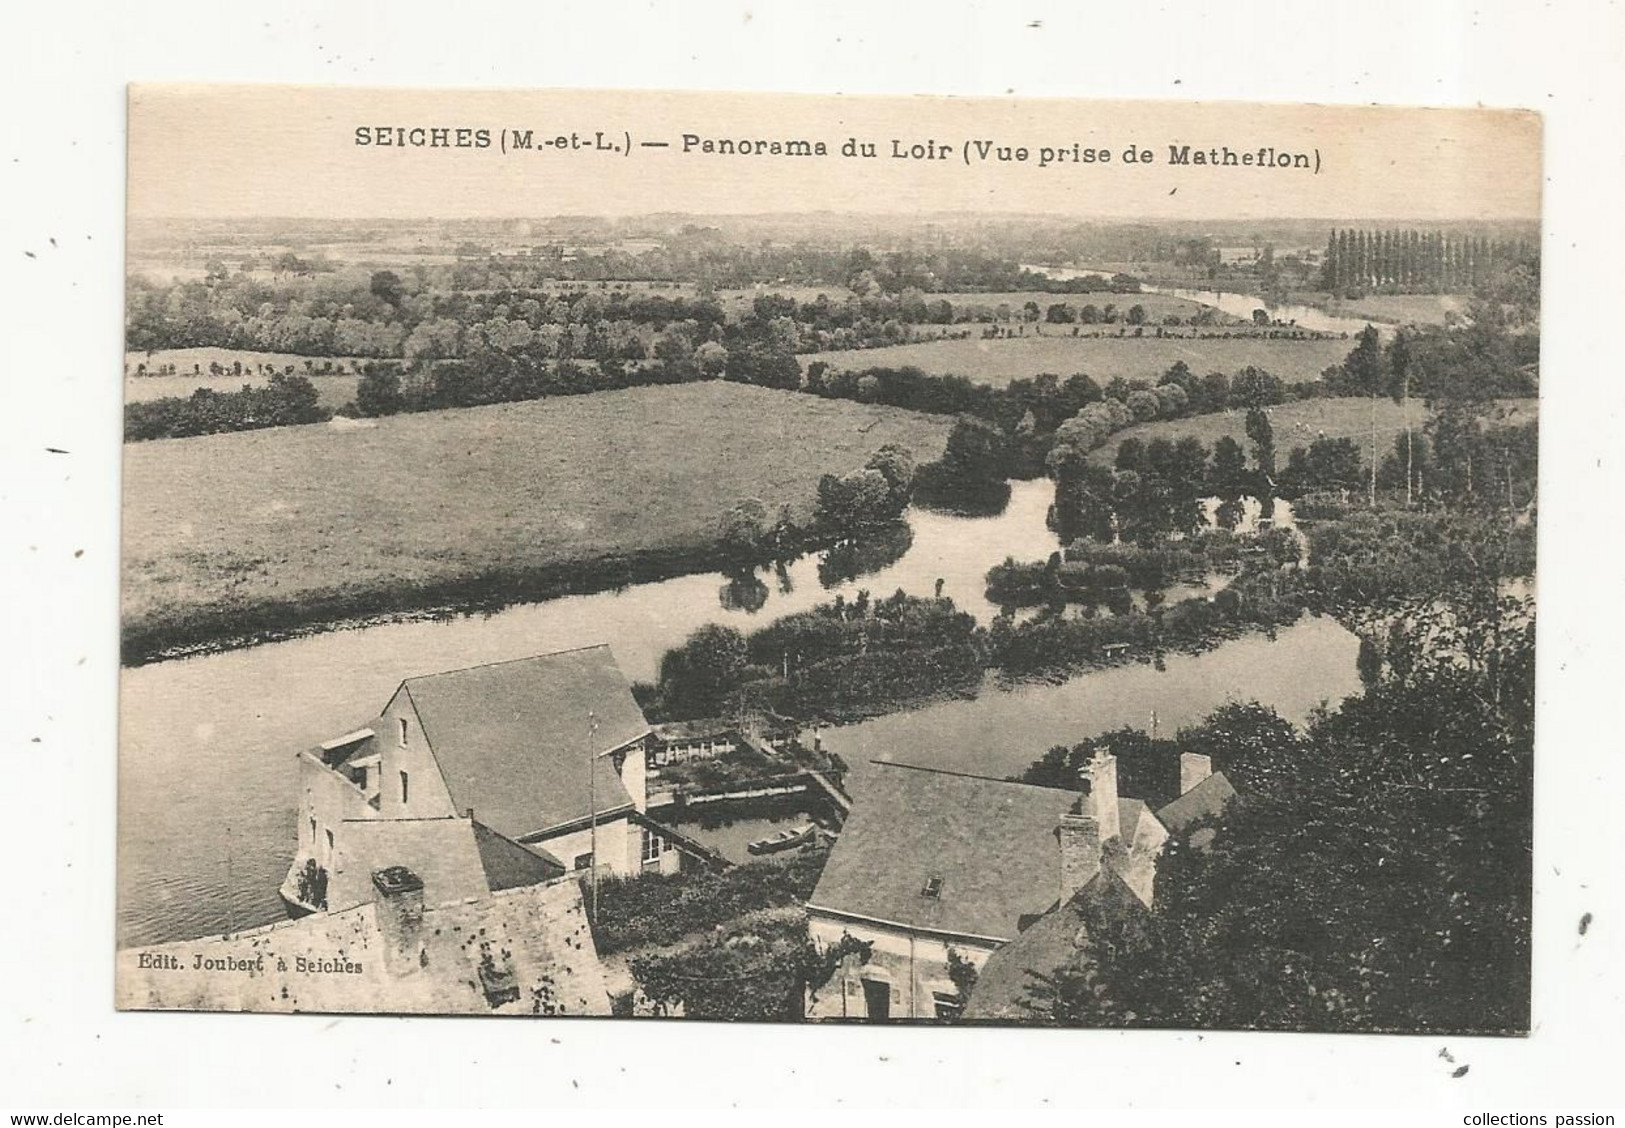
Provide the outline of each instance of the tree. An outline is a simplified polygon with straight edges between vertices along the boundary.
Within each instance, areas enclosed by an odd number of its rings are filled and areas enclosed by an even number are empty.
[[[1369,323],[1356,337],[1356,345],[1345,360],[1343,366],[1348,386],[1358,394],[1368,395],[1370,399],[1371,444],[1370,449],[1369,504],[1374,507],[1376,503],[1376,488],[1377,468],[1380,457],[1377,447],[1377,405],[1379,396],[1386,394],[1385,369],[1378,331]]]
[[[1254,445],[1254,456],[1257,485],[1253,491],[1261,500],[1273,497],[1275,488],[1275,449],[1273,429],[1268,413],[1264,408],[1255,406],[1248,410],[1245,425],[1246,434]]]
[[[1277,377],[1255,366],[1248,366],[1236,374],[1229,385],[1229,402],[1236,406],[1251,408],[1266,407],[1283,401],[1285,393],[1284,383]]]
[[[735,504],[721,519],[718,536],[719,546],[735,568],[747,568],[756,564],[763,557],[769,536],[767,507],[759,499],[746,498]]]
[[[659,689],[672,717],[689,718],[712,716],[724,711],[727,700],[739,687],[747,659],[746,643],[742,634],[733,628],[717,624],[709,624],[691,633],[682,646],[665,653],[659,672]]]
[[[374,417],[391,415],[400,411],[404,405],[399,375],[394,368],[381,365],[370,365],[358,382],[356,392],[356,408],[363,416]]]
[[[1107,1025],[1503,1034],[1526,1029],[1529,1021],[1534,680],[1533,616],[1516,614],[1493,648],[1498,660],[1474,665],[1459,661],[1477,614],[1462,605],[1445,606],[1432,594],[1411,604],[1401,622],[1417,661],[1373,669],[1366,691],[1314,720],[1293,751],[1290,769],[1251,778],[1221,820],[1213,844],[1199,850],[1174,839],[1158,863],[1156,898],[1144,935],[1098,949],[1089,968],[1048,976],[1035,998],[1055,1022]]]
[[[949,435],[941,463],[944,473],[952,480],[963,485],[998,483],[1006,480],[1009,469],[1008,444],[1003,432],[993,423],[971,416],[959,416]]]
[[[708,379],[721,375],[727,368],[730,357],[729,352],[722,344],[714,341],[708,341],[701,344],[695,351],[693,359],[695,364],[702,376]]]
[[[404,286],[401,279],[395,272],[386,270],[371,273],[369,288],[371,294],[392,307],[399,305],[404,295]]]
[[[1410,378],[1411,354],[1406,331],[1400,329],[1390,343],[1387,352],[1387,367],[1389,375],[1388,393],[1395,402],[1401,405],[1405,427],[1405,503],[1408,508],[1412,502],[1412,485],[1414,474],[1413,432],[1410,408]]]
[[[915,471],[915,463],[912,455],[907,449],[896,444],[887,444],[879,449],[865,464],[865,469],[877,471],[885,478],[888,487],[890,504],[900,514],[910,504],[912,487]]]
[[[818,487],[814,521],[841,541],[854,540],[868,530],[897,519],[902,511],[884,474],[875,469],[863,469],[838,477],[831,474],[822,475]]]
[[[1136,422],[1148,422],[1157,418],[1162,406],[1156,394],[1150,390],[1140,389],[1128,393],[1125,403],[1133,415]]]

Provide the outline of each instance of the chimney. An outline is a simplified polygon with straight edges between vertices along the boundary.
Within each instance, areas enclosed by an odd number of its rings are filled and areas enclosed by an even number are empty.
[[[1185,794],[1201,783],[1212,774],[1211,758],[1207,755],[1197,753],[1185,752],[1180,755],[1180,795]]]
[[[376,919],[383,942],[385,967],[391,976],[400,977],[418,971],[422,950],[422,930],[424,911],[423,883],[409,867],[391,866],[372,873],[372,881],[376,890],[375,907]]]
[[[1059,901],[1064,904],[1100,872],[1102,857],[1099,824],[1093,815],[1068,811],[1062,815],[1056,831],[1059,844],[1060,863],[1059,872]],[[1086,797],[1080,805],[1087,811],[1089,802]]]
[[[1116,757],[1098,746],[1095,753],[1082,770],[1085,811],[1093,814],[1097,821],[1102,842],[1120,835],[1119,801]]]

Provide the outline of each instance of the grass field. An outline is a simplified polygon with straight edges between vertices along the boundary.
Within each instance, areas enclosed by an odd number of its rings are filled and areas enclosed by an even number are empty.
[[[1371,400],[1364,398],[1318,398],[1277,405],[1269,409],[1276,444],[1278,465],[1284,466],[1292,447],[1306,447],[1322,434],[1328,438],[1351,438],[1361,445],[1362,457],[1368,459],[1371,428]],[[1209,447],[1226,434],[1247,448],[1251,446],[1245,434],[1245,412],[1236,411],[1207,414],[1137,425],[1120,431],[1089,456],[1091,461],[1113,464],[1119,444],[1132,437],[1146,442],[1159,437],[1173,439],[1193,435]],[[1387,456],[1405,425],[1403,409],[1385,397],[1377,401],[1379,455]],[[1502,401],[1508,423],[1530,422],[1538,417],[1538,399]],[[1420,400],[1411,402],[1412,426],[1420,428],[1428,413]]]
[[[1253,364],[1291,383],[1317,379],[1325,367],[1342,362],[1352,347],[1351,342],[1339,339],[1297,341],[1261,338],[1182,338],[1128,337],[1076,338],[1052,334],[1067,327],[1045,326],[1046,335],[993,340],[934,341],[872,349],[834,351],[802,356],[803,365],[819,359],[838,369],[913,365],[935,375],[956,374],[1001,387],[1016,379],[1048,372],[1065,377],[1082,371],[1102,383],[1118,376],[1156,381],[1175,361],[1184,360],[1198,375],[1217,370],[1230,374]]]
[[[157,637],[175,623],[230,634],[229,623],[264,621],[268,605],[292,612],[318,605],[360,613],[408,609],[412,593],[442,592],[487,576],[523,576],[550,569],[586,571],[597,561],[708,551],[720,514],[744,497],[791,505],[799,521],[810,516],[819,475],[856,469],[882,444],[902,443],[922,461],[940,456],[952,419],[717,382],[673,387],[650,387],[514,404],[392,417],[368,426],[313,425],[136,444],[125,449],[123,590],[125,633]]]
[[[357,358],[310,357],[294,354],[200,347],[196,348],[156,350],[152,353],[126,352],[125,357],[124,397],[126,402],[142,402],[165,397],[188,397],[199,387],[226,393],[238,391],[246,384],[259,385],[267,382],[270,373],[257,371],[262,364],[282,373],[291,364],[296,375],[308,375],[319,391],[323,407],[338,408],[353,399],[358,377],[354,373]],[[241,376],[210,376],[209,371],[212,362],[229,369],[234,362],[241,362],[244,370]],[[307,359],[319,370],[324,363],[346,370],[341,375],[306,373]],[[170,365],[175,365],[176,375],[135,375],[138,366],[144,364],[149,372]]]
[[[1002,303],[1007,304],[1017,313],[1029,299],[1046,311],[1051,304],[1062,303],[1077,309],[1088,303],[1102,309],[1108,302],[1124,312],[1137,303],[1144,307],[1150,322],[1159,322],[1170,313],[1186,319],[1209,308],[1191,300],[1160,294],[1058,294],[1039,291],[965,292],[925,293],[927,303],[945,299],[956,307],[986,306],[995,308]],[[765,285],[751,288],[718,289],[717,298],[732,317],[737,318],[750,311],[755,298],[766,295],[779,295],[792,298],[801,303],[813,303],[822,293],[835,305],[843,304],[851,294],[845,288],[837,286]],[[1230,323],[1236,320],[1215,311],[1216,323]]]
[[[1333,316],[1370,320],[1377,323],[1431,325],[1444,324],[1446,313],[1462,311],[1468,301],[1461,295],[1372,295],[1356,300],[1336,300],[1322,293],[1301,296],[1301,300],[1320,307]]]

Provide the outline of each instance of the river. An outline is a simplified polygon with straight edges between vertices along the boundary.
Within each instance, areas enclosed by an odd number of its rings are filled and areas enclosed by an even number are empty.
[[[986,623],[998,610],[982,595],[986,570],[1006,557],[1041,560],[1059,546],[1044,522],[1053,486],[1042,480],[1013,483],[1009,506],[995,517],[956,517],[913,508],[906,533],[864,563],[866,574],[852,579],[819,554],[740,583],[714,572],[513,607],[496,613],[340,630],[238,650],[170,660],[121,670],[120,834],[118,940],[124,946],[206,935],[266,923],[283,915],[276,893],[292,854],[297,752],[368,720],[406,676],[608,641],[629,679],[652,680],[662,654],[705,623],[722,622],[747,630],[788,613],[855,592],[930,594],[939,578],[945,594]],[[1095,672],[1065,682],[1005,690],[991,684],[976,701],[954,701],[824,732],[826,744],[851,761],[859,794],[868,759],[885,757],[1001,775],[1015,772],[1057,740],[1074,740],[1127,723],[1146,725],[1154,709],[1167,727],[1190,723],[1230,697],[1259,695],[1296,720],[1323,697],[1338,699],[1354,685],[1355,639],[1328,621],[1307,621],[1282,632],[1277,643],[1247,637],[1196,657],[1170,655],[1164,673],[1143,665]]]
[[[1204,289],[1160,286],[1141,283],[1140,292],[1177,297],[1209,306],[1234,317],[1250,321],[1255,309],[1266,308],[1273,320],[1294,324],[1300,328],[1314,332],[1357,334],[1369,323],[1364,320],[1335,316],[1315,307],[1298,304],[1268,305],[1262,298],[1251,294]],[[1089,277],[1109,280],[1115,276],[1112,272],[1095,269],[1034,264],[1022,264],[1022,269],[1060,281]],[[1391,332],[1391,327],[1377,325],[1379,332]]]

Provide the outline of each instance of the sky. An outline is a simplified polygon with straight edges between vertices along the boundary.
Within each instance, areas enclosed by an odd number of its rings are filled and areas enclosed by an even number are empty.
[[[1301,217],[1421,221],[1538,219],[1540,203],[1541,118],[1529,111],[1253,104],[509,90],[142,85],[129,92],[129,210],[131,217],[494,218],[548,215],[738,214],[816,211],[910,214],[953,211],[1066,215],[1080,219],[1243,219]],[[828,157],[716,155],[684,150],[684,134],[706,139],[824,142]],[[1304,154],[1312,168],[1174,166],[1170,148]],[[359,145],[356,137],[435,128],[489,137],[488,147]],[[876,157],[841,156],[847,141],[874,144]],[[1110,155],[1092,163],[1070,160],[1075,148]],[[514,130],[531,130],[533,149],[513,148]],[[582,147],[542,145],[542,139],[573,135]]]

